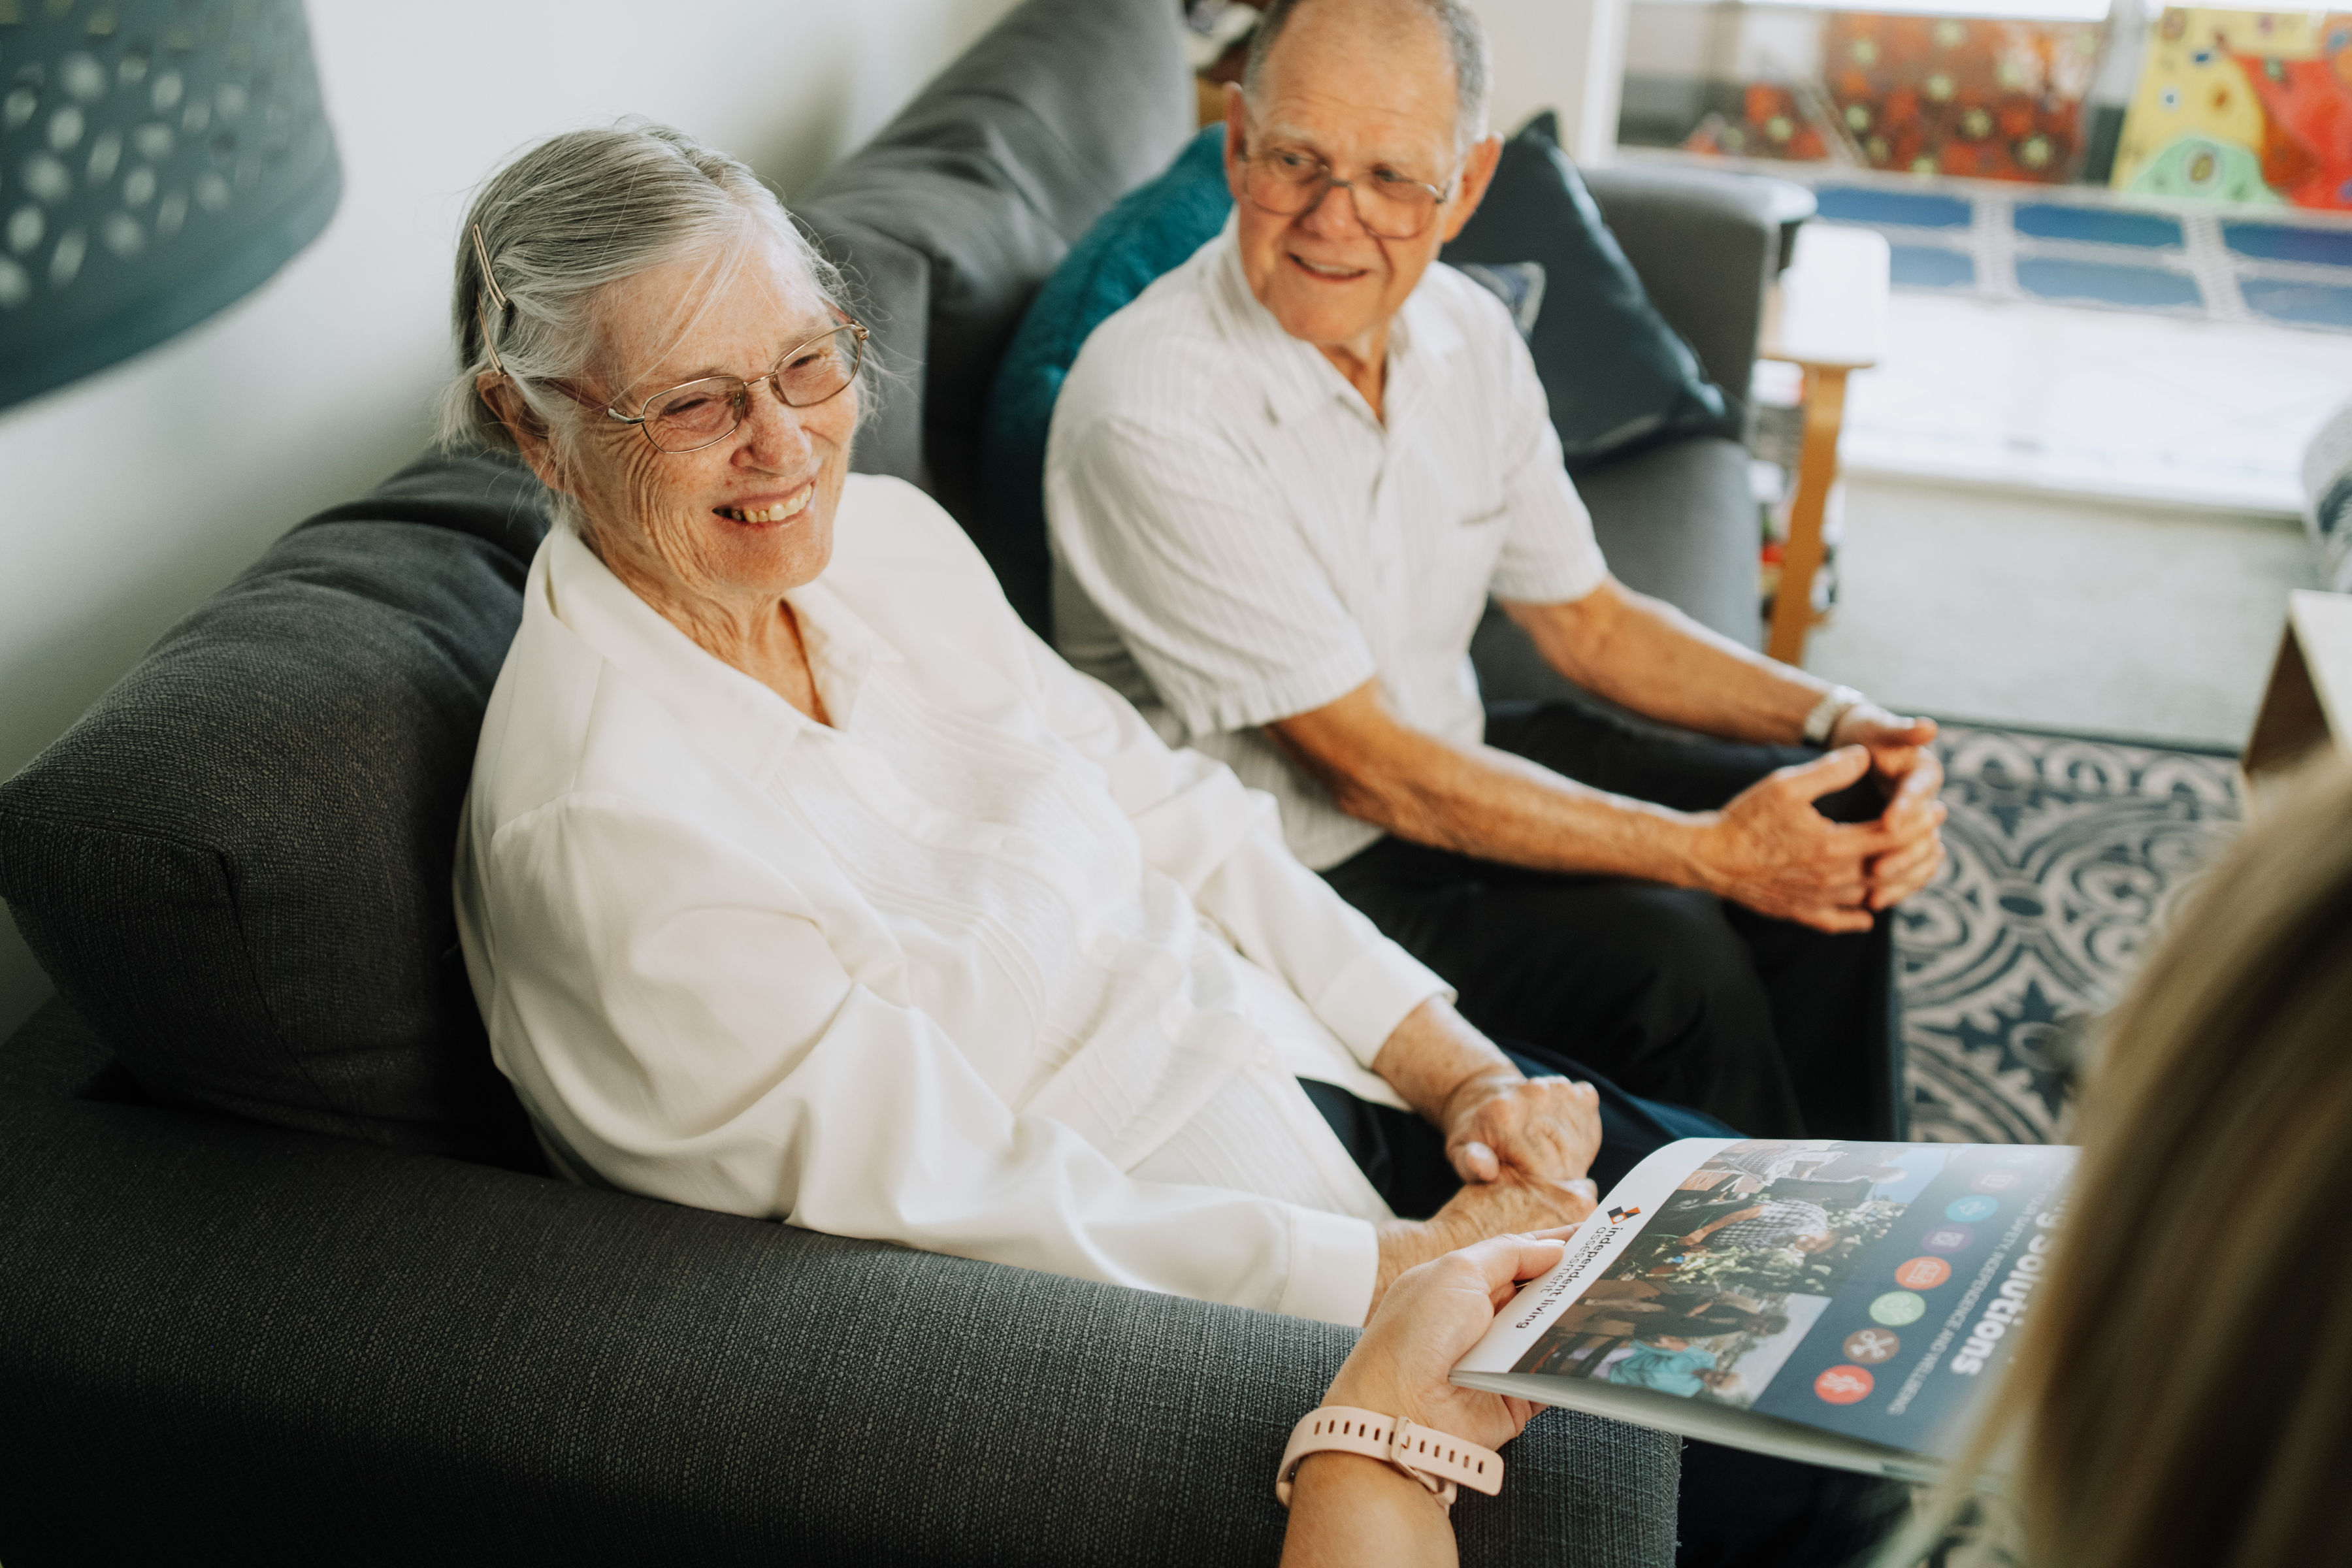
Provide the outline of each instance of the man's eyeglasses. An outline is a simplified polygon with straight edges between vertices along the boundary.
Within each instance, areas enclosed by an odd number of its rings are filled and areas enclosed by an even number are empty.
[[[1244,162],[1244,190],[1251,203],[1266,211],[1284,216],[1300,216],[1316,208],[1334,187],[1350,190],[1359,221],[1375,237],[1398,240],[1415,238],[1427,229],[1439,206],[1450,197],[1447,191],[1380,166],[1353,180],[1337,180],[1329,164],[1315,153],[1301,147],[1277,144],[1249,155]]]
[[[685,454],[713,445],[732,434],[747,417],[753,389],[766,382],[782,405],[801,409],[826,402],[848,387],[857,375],[869,330],[854,321],[810,339],[787,351],[769,372],[748,382],[731,375],[706,377],[675,386],[646,399],[635,416],[608,406],[605,411],[611,419],[637,426],[652,446],[666,453]]]

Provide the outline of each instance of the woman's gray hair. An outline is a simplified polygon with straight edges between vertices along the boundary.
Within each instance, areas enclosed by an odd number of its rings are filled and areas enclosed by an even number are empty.
[[[599,290],[649,269],[698,256],[726,268],[756,238],[766,237],[795,261],[823,301],[845,314],[840,275],[804,237],[773,194],[744,163],[667,126],[632,118],[608,127],[564,132],[535,145],[508,163],[479,189],[458,238],[451,312],[458,367],[438,400],[438,437],[446,447],[515,447],[512,437],[477,390],[482,373],[502,373],[555,443],[559,460],[583,410],[551,384],[580,378],[598,348],[592,309]]]
[[[1486,135],[1492,72],[1490,48],[1484,28],[1465,0],[1390,0],[1396,9],[1418,14],[1434,25],[1444,38],[1454,70],[1456,91],[1455,153],[1458,158]],[[1250,39],[1243,77],[1243,93],[1254,110],[1260,101],[1260,83],[1265,62],[1285,29],[1306,0],[1269,0]]]

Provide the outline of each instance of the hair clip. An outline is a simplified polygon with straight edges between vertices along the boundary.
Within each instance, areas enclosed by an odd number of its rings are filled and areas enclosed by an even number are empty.
[[[478,296],[477,308],[478,324],[481,332],[482,345],[489,359],[493,371],[502,376],[507,375],[493,342],[491,329],[481,300]]]
[[[509,306],[509,301],[495,279],[486,245],[478,222],[469,225],[473,245],[483,277],[484,286],[493,301],[503,310]]]

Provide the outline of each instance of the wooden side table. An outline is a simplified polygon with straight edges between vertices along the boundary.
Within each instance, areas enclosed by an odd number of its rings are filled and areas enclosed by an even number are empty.
[[[1891,257],[1886,238],[1874,231],[1811,223],[1797,231],[1792,263],[1782,274],[1768,305],[1760,357],[1797,364],[1803,372],[1801,449],[1767,650],[1777,660],[1801,665],[1809,632],[1818,618],[1812,607],[1812,584],[1824,558],[1822,528],[1828,495],[1837,475],[1837,453],[1849,373],[1874,365],[1884,353]]]
[[[2298,589],[2289,595],[2287,626],[2250,737],[2242,755],[2242,766],[2250,786],[2250,806],[2258,806],[2266,789],[2319,746],[2332,742],[2338,751],[2352,758],[2352,595]]]

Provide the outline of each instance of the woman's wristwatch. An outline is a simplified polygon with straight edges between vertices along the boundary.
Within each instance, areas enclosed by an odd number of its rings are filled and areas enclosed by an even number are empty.
[[[1803,742],[1813,746],[1826,746],[1837,725],[1848,710],[1866,700],[1863,694],[1850,687],[1836,684],[1828,690],[1806,717],[1801,731]]]
[[[1409,1421],[1354,1407],[1327,1405],[1307,1413],[1294,1428],[1278,1469],[1275,1490],[1280,1505],[1289,1507],[1296,1470],[1303,1458],[1320,1451],[1346,1452],[1382,1460],[1421,1484],[1450,1508],[1461,1485],[1491,1496],[1499,1491],[1504,1468],[1500,1456],[1494,1451]]]

